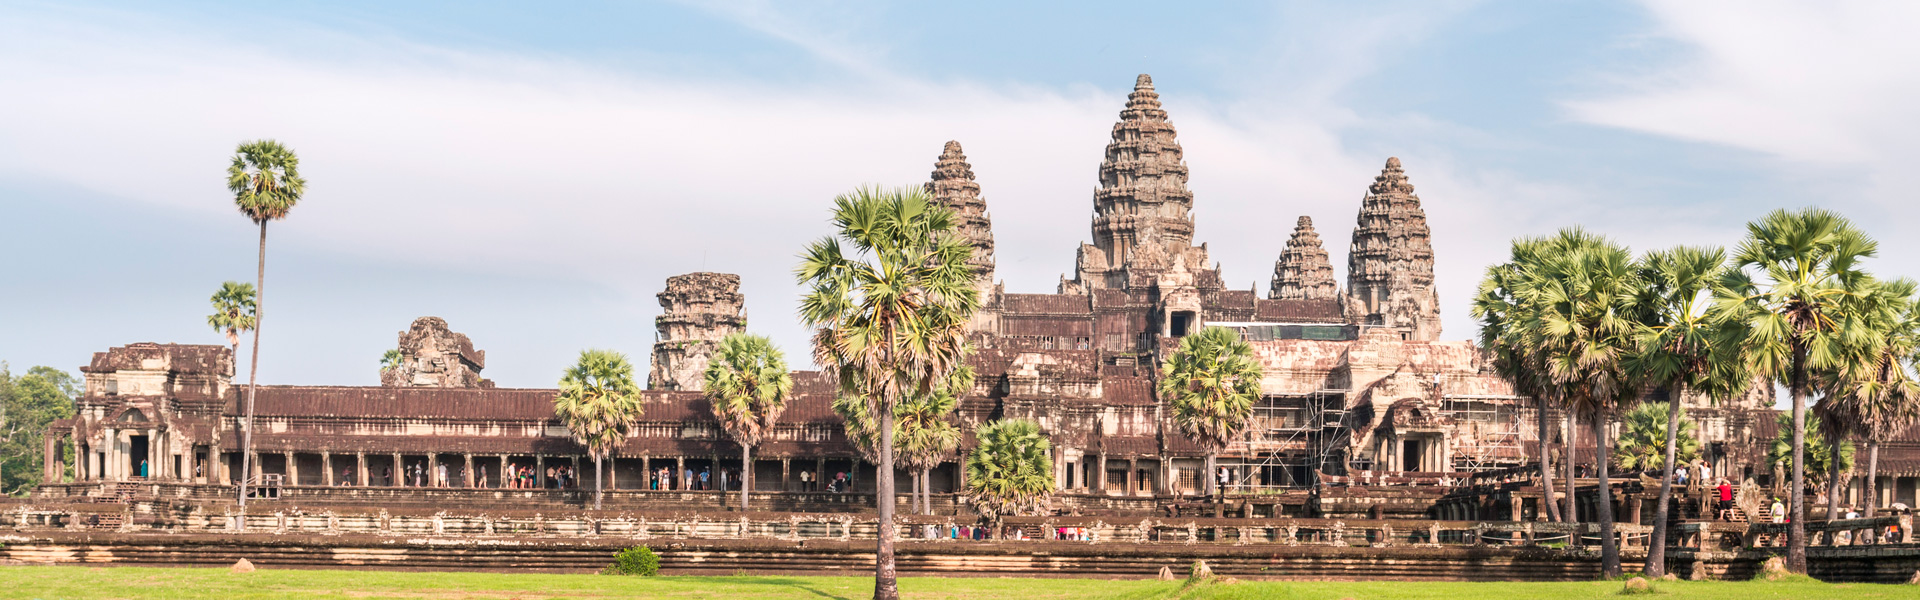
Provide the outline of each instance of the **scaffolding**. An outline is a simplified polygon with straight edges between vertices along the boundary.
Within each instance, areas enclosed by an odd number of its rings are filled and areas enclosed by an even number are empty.
[[[1229,445],[1227,452],[1241,456],[1222,457],[1218,465],[1229,470],[1229,490],[1237,492],[1307,488],[1316,483],[1316,472],[1327,468],[1328,463],[1343,455],[1345,445],[1338,443],[1347,434],[1346,425],[1345,390],[1323,390],[1307,394],[1263,397],[1257,402],[1249,426],[1240,439]]]
[[[1456,471],[1479,472],[1520,466],[1527,462],[1521,437],[1520,421],[1522,405],[1529,398],[1512,395],[1487,395],[1453,394],[1442,396],[1440,414],[1449,418],[1456,424],[1455,436],[1471,431],[1478,442],[1453,454],[1451,467]]]

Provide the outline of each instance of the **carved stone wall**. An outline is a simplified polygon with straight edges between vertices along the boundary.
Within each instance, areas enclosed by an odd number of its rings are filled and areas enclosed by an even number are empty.
[[[665,312],[656,319],[657,338],[654,345],[648,383],[649,390],[703,391],[703,374],[719,339],[745,328],[744,296],[739,293],[740,277],[733,274],[699,272],[669,277],[666,289],[656,296]]]
[[[401,387],[477,388],[491,386],[491,382],[480,377],[480,371],[485,367],[485,353],[474,349],[468,336],[451,331],[446,321],[438,317],[427,316],[416,319],[408,329],[399,333],[397,347],[402,358],[399,363],[381,372],[382,386]]]

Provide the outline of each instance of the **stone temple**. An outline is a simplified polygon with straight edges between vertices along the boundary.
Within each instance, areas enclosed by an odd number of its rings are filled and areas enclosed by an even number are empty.
[[[1374,180],[1353,182],[1359,196],[1343,286],[1313,221],[1301,216],[1288,237],[1271,239],[1276,259],[1268,292],[1227,288],[1193,222],[1196,199],[1174,123],[1148,75],[1141,75],[1121,110],[1097,173],[1089,234],[1053,293],[1012,293],[995,279],[994,237],[985,194],[959,142],[947,142],[933,161],[926,190],[959,216],[961,234],[971,241],[983,308],[973,324],[977,383],[958,405],[963,430],[999,418],[1034,418],[1053,440],[1059,511],[1125,515],[1160,512],[1203,490],[1202,449],[1173,428],[1167,405],[1153,393],[1157,366],[1182,337],[1208,325],[1233,329],[1252,345],[1265,375],[1252,422],[1221,456],[1232,490],[1273,516],[1384,513],[1429,517],[1539,519],[1541,492],[1532,486],[1481,496],[1450,485],[1476,473],[1513,473],[1545,452],[1591,464],[1593,440],[1585,429],[1568,434],[1558,413],[1546,440],[1533,425],[1538,406],[1493,372],[1486,354],[1467,341],[1442,341],[1432,233],[1406,164],[1388,157]],[[316,504],[340,498],[402,502],[403,471],[424,464],[429,486],[498,488],[503,465],[531,465],[544,486],[545,466],[592,467],[553,416],[553,389],[506,389],[481,378],[486,355],[441,319],[425,316],[399,335],[403,360],[374,386],[263,386],[258,394],[255,474],[240,473],[240,396],[230,350],[226,346],[137,343],[97,353],[87,367],[78,416],[53,424],[49,449],[72,448],[75,465],[49,451],[42,496],[80,495],[114,482],[161,481],[192,489],[227,485],[249,475],[287,496]],[[686,472],[738,468],[739,448],[715,425],[699,376],[720,337],[748,327],[738,275],[692,273],[668,278],[662,291],[641,422],[608,463],[614,505],[681,506]],[[799,372],[790,406],[754,457],[755,484],[779,510],[856,510],[872,501],[824,493],[802,481],[849,472],[855,492],[872,492],[873,469],[850,444],[831,406],[834,384],[818,372]],[[1713,471],[1743,480],[1773,480],[1763,456],[1777,425],[1765,390],[1725,404],[1686,398]],[[1920,502],[1920,448],[1898,441],[1882,452],[1882,501]],[[932,471],[932,489],[951,512],[964,475],[954,456]],[[1635,486],[1620,495],[1622,521],[1639,519]],[[1402,488],[1364,488],[1356,482],[1398,483]]]

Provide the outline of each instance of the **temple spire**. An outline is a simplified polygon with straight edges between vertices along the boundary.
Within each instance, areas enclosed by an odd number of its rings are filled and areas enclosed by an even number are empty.
[[[958,141],[947,141],[925,188],[937,203],[955,212],[958,219],[958,233],[972,244],[974,251],[968,262],[983,292],[989,291],[993,285],[995,265],[994,244],[990,215],[986,212],[986,205],[980,194],[980,187]]]
[[[1433,274],[1434,264],[1429,229],[1421,203],[1402,168],[1401,161],[1396,157],[1387,159],[1385,166],[1369,187],[1358,216],[1349,255],[1348,292],[1342,309],[1350,323],[1402,328],[1410,340],[1434,340],[1440,333],[1439,309]]]
[[[1127,286],[1129,266],[1140,270],[1174,262],[1161,258],[1182,258],[1185,265],[1209,265],[1203,249],[1192,246],[1193,222],[1190,214],[1193,197],[1187,186],[1188,169],[1174,128],[1161,104],[1150,75],[1140,74],[1112,133],[1099,173],[1100,187],[1095,193],[1091,244],[1083,244],[1078,253],[1075,278],[1062,284],[1063,292]],[[1147,257],[1154,265],[1135,264],[1135,255]],[[1141,249],[1148,245],[1158,246],[1149,252]]]
[[[1278,300],[1334,300],[1338,298],[1339,292],[1327,251],[1313,226],[1311,217],[1301,215],[1285,249],[1275,264],[1269,297]]]

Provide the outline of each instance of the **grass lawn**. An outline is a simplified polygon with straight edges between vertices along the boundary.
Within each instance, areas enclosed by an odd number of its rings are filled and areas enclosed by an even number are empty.
[[[59,567],[0,567],[0,598],[217,598],[223,600],[274,598],[544,599],[549,598],[723,598],[729,600],[774,599],[861,599],[871,597],[871,578],[842,577],[631,577],[584,575],[283,570],[262,570],[247,574],[233,574],[224,569]],[[1389,599],[1454,598],[1477,600],[1528,600],[1536,598],[1616,598],[1623,584],[1616,582],[1534,583],[1265,582],[1212,583],[1190,586],[1182,582],[1047,579],[923,578],[902,578],[903,596],[918,599],[1042,600],[1072,598],[1148,599],[1159,598]],[[1920,586],[1794,582],[1675,582],[1658,584],[1652,598],[1754,600],[1920,598]]]

